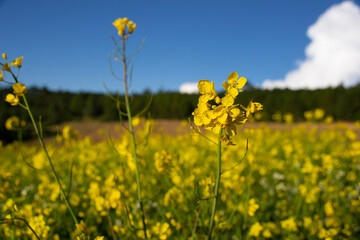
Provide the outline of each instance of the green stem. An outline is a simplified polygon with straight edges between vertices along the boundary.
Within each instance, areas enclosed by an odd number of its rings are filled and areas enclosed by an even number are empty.
[[[52,162],[39,131],[29,106],[26,98],[25,95],[22,95],[25,105],[30,117],[35,130],[37,136],[41,146],[45,154],[51,168],[51,170],[58,185],[60,189],[60,192],[70,213],[71,214],[74,221],[77,225],[79,223],[77,219],[65,193],[59,179]]]
[[[140,206],[142,216],[142,220],[144,235],[145,239],[147,239],[145,216],[145,212],[144,210],[143,203],[141,195],[141,191],[140,178],[138,168],[136,149],[136,144],[135,139],[132,122],[132,118],[130,106],[128,93],[127,78],[127,65],[126,61],[125,40],[125,36],[123,36],[122,39],[122,48],[123,52],[122,53],[123,57],[122,59],[124,70],[124,75],[125,97],[125,101],[126,107],[129,126],[129,130],[133,147],[133,156],[135,164],[136,181],[137,185],[137,191],[138,199]]]
[[[218,156],[217,169],[217,173],[215,187],[215,193],[212,207],[212,211],[211,216],[209,230],[208,236],[208,240],[212,239],[211,238],[214,225],[214,219],[217,205],[217,201],[219,196],[219,189],[221,173],[221,138],[223,130],[223,128],[221,128],[219,132],[218,141]]]

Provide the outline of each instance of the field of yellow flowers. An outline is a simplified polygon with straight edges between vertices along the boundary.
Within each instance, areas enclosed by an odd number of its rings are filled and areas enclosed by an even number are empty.
[[[273,121],[286,121],[287,127],[282,130],[275,130],[264,124],[257,128],[243,128],[245,122],[260,118],[264,106],[260,103],[251,101],[245,106],[234,103],[248,80],[233,71],[222,84],[225,93],[217,94],[213,81],[199,79],[198,88],[200,96],[191,121],[182,125],[193,131],[177,135],[159,134],[153,131],[154,121],[138,118],[149,107],[144,105],[144,110],[134,115],[131,108],[128,83],[131,79],[131,56],[125,52],[126,41],[136,29],[136,24],[126,18],[119,18],[112,23],[117,30],[119,39],[113,38],[116,49],[113,58],[123,66],[124,101],[108,92],[109,96],[116,104],[119,115],[119,126],[109,130],[104,140],[97,142],[90,136],[81,137],[70,125],[62,128],[53,142],[45,144],[41,117],[34,116],[27,99],[27,87],[18,77],[24,57],[10,61],[4,52],[1,57],[0,81],[12,86],[12,92],[6,95],[5,101],[27,112],[40,145],[22,143],[22,128],[26,123],[14,115],[5,122],[6,129],[18,131],[19,141],[0,146],[0,239],[74,239],[78,240],[129,239],[351,239],[360,239],[360,176],[360,141],[354,129],[342,124],[332,125],[322,129],[308,123],[292,125],[293,118],[291,114],[274,114]],[[325,124],[332,122],[333,118],[324,118],[325,113],[322,109],[304,112],[307,121],[319,121],[324,119]],[[116,137],[111,137],[120,127],[121,122],[126,130]],[[135,125],[143,126],[135,130]]]
[[[360,237],[360,196],[360,143],[355,132],[340,124],[321,131],[315,126],[301,125],[291,126],[286,130],[273,130],[264,124],[260,128],[246,129],[233,138],[237,146],[222,146],[222,176],[218,207],[215,218],[214,239],[356,239]],[[207,198],[213,194],[215,181],[216,149],[213,143],[194,133],[181,134],[177,136],[151,133],[149,138],[148,130],[154,123],[146,121],[135,137],[143,140],[138,143],[138,160],[149,239],[204,239],[207,235],[211,202]],[[118,139],[111,138],[95,143],[91,137],[80,137],[69,127],[65,127],[54,143],[48,146],[48,150],[72,206],[85,231],[91,236],[102,236],[106,239],[133,239],[142,236],[142,231],[136,230],[141,227],[140,211],[136,196],[135,170],[129,134],[122,134]],[[68,239],[79,235],[78,228],[74,229],[71,217],[59,192],[59,188],[50,172],[44,153],[40,147],[16,143],[0,147],[0,200],[1,216],[0,235],[2,239],[36,239],[28,223],[41,239]],[[248,151],[242,163],[237,165],[245,153],[248,138]],[[5,219],[14,219],[15,225]],[[210,139],[216,139],[215,135],[208,135]]]

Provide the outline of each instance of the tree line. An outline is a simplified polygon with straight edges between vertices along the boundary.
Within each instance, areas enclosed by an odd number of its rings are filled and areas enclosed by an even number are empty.
[[[241,92],[238,100],[245,108],[250,100],[262,103],[264,107],[262,114],[262,120],[267,121],[272,121],[273,114],[278,113],[285,114],[290,112],[293,116],[295,121],[304,121],[304,112],[310,110],[321,108],[336,121],[353,121],[360,120],[360,84],[350,88],[339,87],[313,90],[292,90],[286,89],[264,90],[255,88],[251,88]],[[47,126],[67,121],[90,119],[104,121],[114,121],[119,119],[116,103],[106,94],[84,92],[74,93],[63,91],[51,91],[45,88],[30,88],[27,94],[28,100],[33,112],[34,116],[41,116],[43,125]],[[154,119],[188,119],[195,108],[196,108],[199,94],[183,94],[176,92],[166,92],[160,91],[153,94],[149,91],[145,91],[140,94],[134,94],[131,98],[131,107],[134,114],[142,112],[143,108],[148,105],[148,109],[144,113],[145,117],[149,116]],[[16,133],[7,131],[4,126],[6,119],[13,115],[17,116],[22,120],[29,122],[26,112],[18,106],[13,107],[3,100],[0,103],[0,140],[7,142],[16,137]],[[11,92],[11,89],[0,89],[0,99],[5,99],[6,94]],[[121,110],[125,112],[125,105],[121,104]]]

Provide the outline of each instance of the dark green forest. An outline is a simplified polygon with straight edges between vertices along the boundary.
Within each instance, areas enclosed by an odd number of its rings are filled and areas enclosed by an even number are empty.
[[[238,98],[239,103],[246,106],[250,100],[262,103],[264,107],[262,120],[267,121],[272,121],[271,116],[275,113],[292,113],[295,121],[304,121],[304,112],[318,108],[324,109],[327,115],[331,115],[335,121],[353,121],[360,120],[360,85],[350,88],[341,87],[313,90],[297,90],[295,91],[286,89],[264,90],[254,88],[243,91]],[[41,116],[44,127],[55,124],[67,121],[89,119],[104,121],[113,121],[119,119],[119,115],[116,107],[116,103],[106,94],[84,93],[75,93],[60,91],[56,92],[50,91],[45,88],[30,88],[27,94],[28,101],[35,117]],[[154,119],[187,119],[196,107],[199,95],[195,94],[183,94],[176,92],[159,92],[152,94],[147,90],[141,94],[134,94],[131,99],[132,112],[136,114],[142,111],[144,107],[150,102],[148,109],[143,115],[146,117],[149,116]],[[15,138],[17,133],[6,131],[4,125],[7,118],[14,115],[29,123],[30,121],[26,111],[18,106],[13,107],[4,100],[0,102],[0,140],[7,142]],[[6,94],[11,92],[11,89],[0,89],[0,98],[5,99]],[[125,112],[124,104],[121,109]],[[27,124],[30,130],[30,124]]]

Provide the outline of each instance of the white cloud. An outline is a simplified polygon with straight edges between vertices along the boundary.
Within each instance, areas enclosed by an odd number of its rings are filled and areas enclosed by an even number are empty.
[[[197,85],[198,84],[197,82],[195,83],[185,82],[187,83],[184,83],[180,86],[179,91],[181,93],[191,94],[195,93],[199,93]]]
[[[279,79],[275,80],[267,79],[263,82],[262,87],[267,89],[280,88],[288,88],[293,89],[306,88],[313,89],[317,88],[334,87],[339,85],[350,86],[360,82],[360,8],[354,3],[350,1],[346,1],[336,5],[332,6],[321,15],[315,23],[308,28],[307,35],[311,40],[310,44],[305,48],[306,59],[298,63],[298,68],[287,73],[284,79]]]

